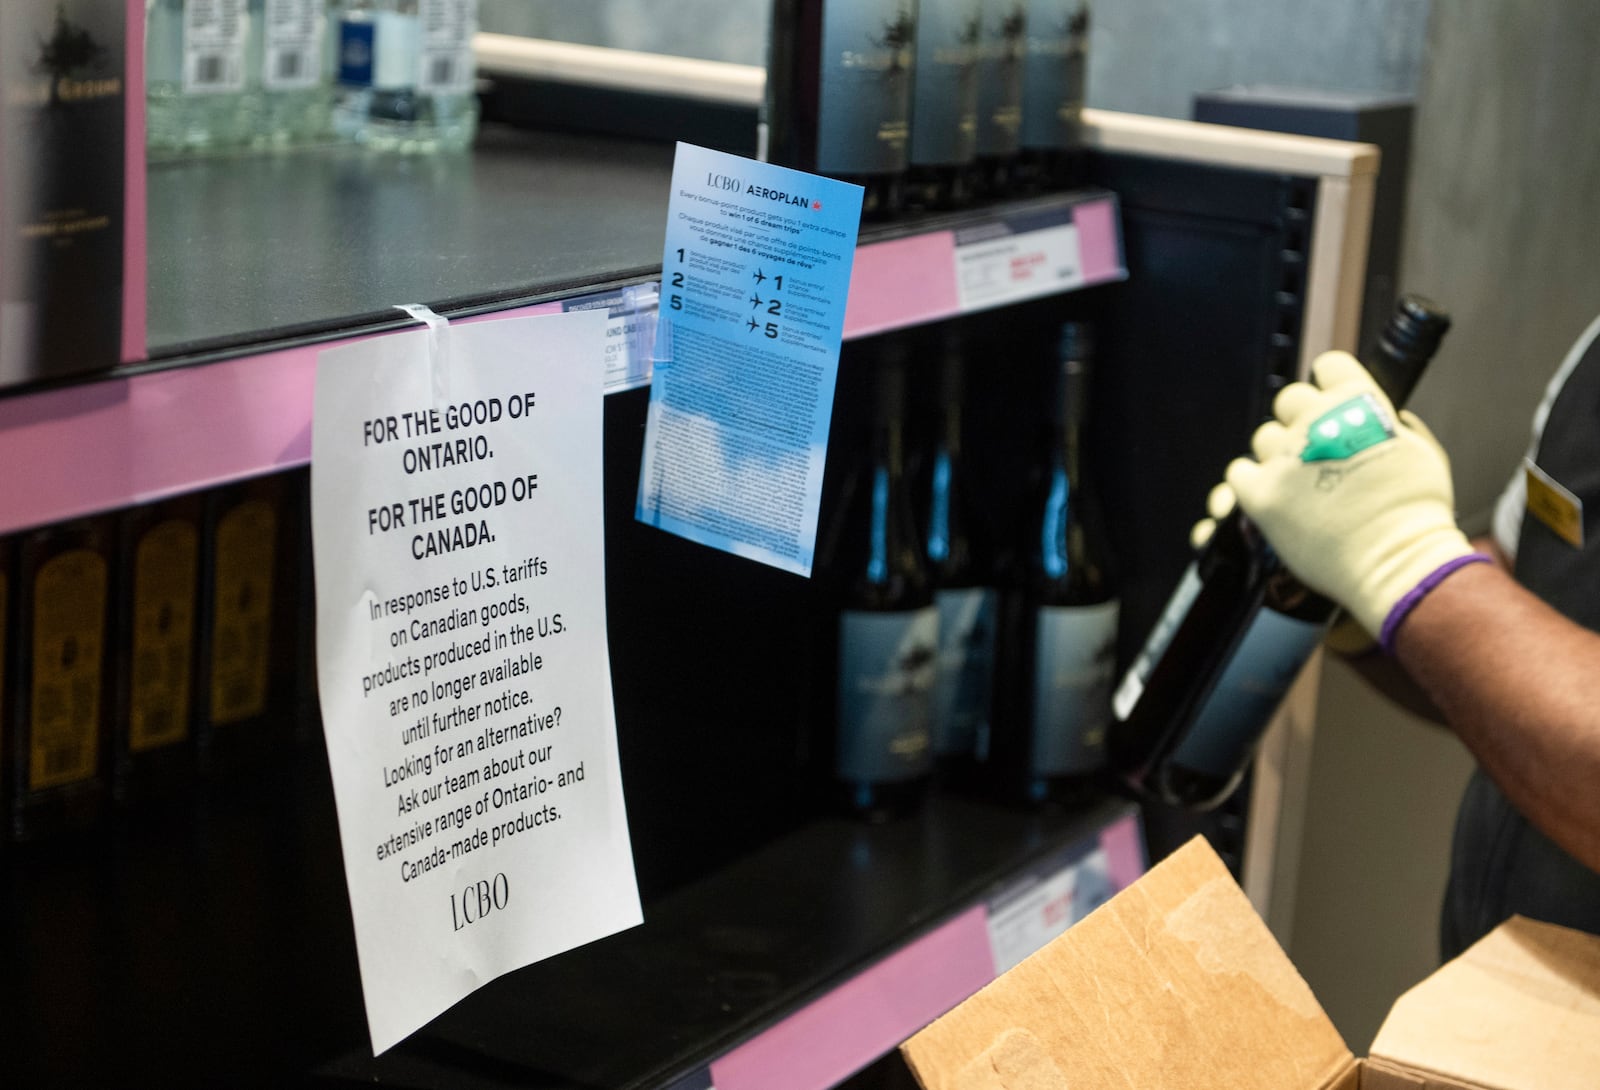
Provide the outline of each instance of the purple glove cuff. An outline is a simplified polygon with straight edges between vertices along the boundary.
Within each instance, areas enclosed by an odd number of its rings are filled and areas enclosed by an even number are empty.
[[[1419,602],[1453,572],[1467,565],[1475,563],[1494,563],[1493,558],[1484,552],[1474,552],[1453,559],[1441,565],[1422,580],[1393,606],[1386,618],[1379,634],[1379,642],[1384,651],[1392,656],[1394,652],[1394,642],[1400,625]]]

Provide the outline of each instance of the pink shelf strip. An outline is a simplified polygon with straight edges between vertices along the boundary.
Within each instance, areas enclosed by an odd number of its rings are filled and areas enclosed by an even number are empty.
[[[716,1090],[825,1090],[866,1066],[992,981],[995,973],[985,906],[979,904],[899,950],[711,1064],[711,1078]],[[1098,835],[1099,845],[1106,853],[1112,885],[1120,892],[1145,872],[1139,817],[1131,812],[1105,826]]]

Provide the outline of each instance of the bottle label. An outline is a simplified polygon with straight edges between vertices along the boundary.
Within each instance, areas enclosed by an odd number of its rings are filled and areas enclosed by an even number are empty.
[[[184,52],[183,88],[184,94],[238,93],[244,89],[245,79],[244,55],[248,23],[245,0],[183,0],[183,30]]]
[[[306,90],[318,85],[321,75],[321,57],[324,25],[317,0],[265,0],[263,12],[263,55],[262,84],[269,91]]]
[[[1239,770],[1304,665],[1327,632],[1325,623],[1292,618],[1265,606],[1259,609],[1212,692],[1206,697],[1190,729],[1174,751],[1173,761],[1182,767],[1211,776],[1226,777]]]
[[[1021,102],[1026,20],[1026,13],[1022,0],[1013,0],[1009,3],[985,6],[983,31],[977,49],[978,90],[976,150],[980,156],[1005,156],[1017,152],[1021,120]]]
[[[1197,563],[1191,562],[1142,648],[1119,685],[1113,698],[1113,713],[1118,721],[1127,720],[1143,694],[1146,683],[1203,587]]]
[[[1096,771],[1104,764],[1106,731],[1110,718],[1110,699],[1114,669],[1118,601],[1087,606],[1041,607],[1037,616],[1031,729],[1033,737],[1033,774],[1039,776],[1073,775]]]
[[[927,773],[931,767],[932,696],[936,680],[939,616],[936,606],[893,613],[846,611],[841,618],[838,718],[839,727],[837,773],[843,780],[877,782],[909,780]]]
[[[417,15],[390,11],[346,18],[340,25],[339,62],[339,83],[354,88],[368,88],[379,91],[402,91],[415,89],[419,52],[419,28]]]
[[[1027,14],[1027,33],[1023,77],[1023,104],[1020,140],[1024,147],[1053,149],[1072,147],[1078,142],[1085,91],[1087,34],[1089,14],[1087,3],[1058,0],[1031,0]]]
[[[824,174],[883,174],[903,170],[907,161],[910,97],[914,59],[915,8],[898,0],[865,0],[850,4],[827,4],[824,9],[818,90],[817,171]]]
[[[275,554],[276,516],[272,506],[263,500],[244,500],[218,520],[215,534],[214,619],[211,652],[210,720],[216,724],[227,724],[257,716],[265,710],[270,666],[272,577]]]
[[[98,765],[107,580],[107,562],[90,549],[74,549],[53,558],[39,567],[34,584],[34,619],[32,639],[32,682],[28,790],[40,790],[92,778]]]
[[[198,558],[198,535],[193,523],[175,518],[152,527],[140,538],[134,557],[129,717],[129,750],[139,753],[181,741],[188,736]]]
[[[912,114],[917,121],[911,132],[910,163],[956,165],[970,162],[975,152],[977,117],[976,45],[981,28],[981,7],[973,0],[922,0],[918,7]]]
[[[466,94],[472,90],[475,71],[473,40],[477,27],[477,0],[420,0],[418,11],[421,24],[421,52],[417,86],[420,92],[438,94]]]
[[[992,695],[998,593],[990,588],[941,590],[936,596],[939,647],[933,707],[934,754],[939,755],[970,755],[976,752],[980,737],[986,734]]]

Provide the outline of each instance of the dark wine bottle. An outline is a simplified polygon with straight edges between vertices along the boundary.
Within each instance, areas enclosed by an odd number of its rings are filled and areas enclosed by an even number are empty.
[[[107,652],[113,566],[113,539],[106,518],[66,522],[27,534],[21,544],[16,722],[12,737],[12,834],[20,841],[41,839],[93,824],[100,816],[108,794],[109,678]]]
[[[1061,328],[1044,457],[1003,606],[1001,662],[996,729],[990,760],[998,788],[1031,803],[1076,803],[1095,789],[1104,773],[1119,604],[1104,523],[1083,443],[1092,363],[1090,327],[1071,321]]]
[[[908,158],[910,99],[915,57],[915,4],[909,0],[832,0],[775,0],[772,15],[764,113],[765,157],[770,162],[862,185],[865,189],[862,215],[880,219],[898,211]]]
[[[1027,16],[1024,0],[993,0],[984,6],[982,28],[977,47],[977,96],[976,163],[972,186],[977,197],[1001,198],[1012,190],[1020,140],[1024,56]]]
[[[977,112],[977,45],[982,26],[981,9],[971,0],[920,0],[918,7],[915,59],[911,101],[911,127],[906,184],[907,205],[933,209],[957,207],[967,202],[976,150]]]
[[[120,803],[176,799],[192,779],[195,766],[193,721],[199,622],[200,552],[202,501],[197,493],[124,510],[119,519],[120,548],[124,569],[116,626],[116,713],[113,731],[113,794]]]
[[[1187,570],[1144,645],[1117,688],[1111,742],[1112,761],[1121,777],[1139,793],[1185,809],[1208,810],[1224,801],[1241,780],[1277,707],[1336,617],[1337,605],[1306,588],[1286,570],[1252,522],[1237,509],[1217,523],[1214,533]],[[1397,406],[1409,396],[1449,326],[1449,318],[1436,304],[1415,295],[1401,297],[1368,365],[1377,384]]]
[[[1019,187],[1031,189],[1055,189],[1077,184],[1083,173],[1083,111],[1086,95],[1090,15],[1089,0],[1030,0],[1026,14],[1027,19],[1018,161]]]
[[[886,341],[883,357],[876,361],[874,416],[869,456],[847,488],[842,533],[829,551],[829,571],[838,589],[836,676],[833,705],[833,779],[845,809],[872,820],[912,811],[925,795],[932,771],[932,714],[938,644],[938,612],[917,538],[910,487],[903,460],[906,343],[897,336]]]
[[[287,752],[294,731],[289,719],[294,664],[292,631],[294,592],[287,565],[293,533],[285,476],[277,473],[217,488],[206,496],[205,534],[207,555],[203,580],[199,702],[196,732],[201,769],[208,772],[253,765]]]
[[[995,577],[993,538],[964,453],[964,351],[960,326],[947,322],[940,331],[939,418],[918,483],[919,520],[939,618],[939,642],[932,725],[934,761],[940,778],[953,785],[973,782],[976,754],[988,746],[994,683],[994,658],[999,594]]]
[[[13,695],[14,675],[12,659],[18,641],[13,637],[16,577],[13,568],[14,549],[11,538],[0,536],[0,814],[9,814],[12,791],[11,777],[9,773],[10,753],[14,731]],[[0,832],[0,845],[8,838]]]

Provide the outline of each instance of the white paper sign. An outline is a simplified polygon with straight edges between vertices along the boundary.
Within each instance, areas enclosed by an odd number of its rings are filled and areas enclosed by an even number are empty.
[[[601,466],[605,311],[440,326],[377,338],[322,352],[316,378],[312,471],[320,693],[372,1045],[380,1053],[481,985],[508,971],[637,924],[641,919],[619,773],[606,629]]]

